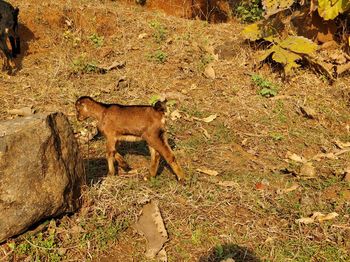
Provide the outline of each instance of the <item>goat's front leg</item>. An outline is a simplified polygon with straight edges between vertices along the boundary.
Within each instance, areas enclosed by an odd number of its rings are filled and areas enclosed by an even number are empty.
[[[108,176],[114,176],[115,174],[114,160],[114,156],[116,152],[115,147],[116,142],[115,139],[107,139],[107,144],[106,149],[107,151],[106,156],[108,164]]]
[[[155,177],[157,173],[158,168],[160,159],[160,155],[153,147],[149,146],[150,155],[151,155],[150,171],[150,175],[151,177]]]

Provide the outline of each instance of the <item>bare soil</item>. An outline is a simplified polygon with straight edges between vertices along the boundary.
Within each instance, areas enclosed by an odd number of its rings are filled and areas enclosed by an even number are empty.
[[[81,145],[91,186],[84,196],[84,207],[76,214],[49,221],[41,228],[10,240],[0,246],[0,261],[149,261],[144,256],[145,240],[130,226],[138,215],[139,208],[146,199],[157,199],[170,237],[165,246],[169,261],[219,261],[230,257],[238,261],[350,261],[350,186],[343,178],[350,165],[348,151],[331,158],[324,157],[311,161],[316,170],[316,177],[307,180],[299,176],[301,163],[288,159],[288,151],[310,160],[318,154],[330,154],[340,152],[335,141],[350,142],[349,75],[330,86],[323,76],[317,75],[307,69],[302,69],[286,82],[282,82],[278,74],[267,67],[256,70],[257,53],[239,36],[243,26],[233,19],[227,23],[213,24],[198,20],[189,20],[117,1],[93,0],[63,1],[30,0],[10,2],[20,7],[20,33],[22,41],[22,56],[16,60],[20,70],[14,75],[0,74],[0,120],[14,118],[7,110],[32,105],[38,112],[59,111],[66,113],[77,133],[85,127],[75,119],[74,102],[80,96],[87,95],[106,103],[149,104],[154,96],[165,94],[169,99],[168,132],[174,151],[189,179],[185,186],[179,184],[165,163],[156,179],[144,181],[149,161],[149,154],[144,143],[124,144],[120,150],[134,170],[129,174],[106,178],[105,144],[103,138],[99,137]],[[265,98],[259,94],[260,87],[254,84],[250,76],[258,74],[278,86],[278,95],[272,98]],[[296,219],[309,216],[316,211],[326,214],[336,212],[339,216],[332,220],[304,225],[296,223]],[[125,63],[124,67],[101,74],[95,66],[110,65],[116,61]],[[315,111],[314,119],[306,118],[299,106],[307,106]],[[203,73],[210,62],[216,74],[215,79],[207,78]],[[201,173],[196,169],[210,169],[220,173],[215,178]],[[214,114],[218,116],[209,123],[199,120]],[[181,117],[173,120],[170,116],[177,109]],[[282,191],[294,185],[299,187],[291,192]],[[216,61],[213,54],[219,54]]]

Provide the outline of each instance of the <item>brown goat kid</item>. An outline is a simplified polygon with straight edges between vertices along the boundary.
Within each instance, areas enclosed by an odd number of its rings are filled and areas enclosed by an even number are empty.
[[[151,157],[150,172],[151,177],[155,177],[159,166],[160,155],[167,161],[176,175],[179,181],[184,180],[185,176],[174,155],[167,141],[165,130],[165,104],[159,101],[154,106],[134,105],[105,104],[96,101],[89,97],[80,97],[75,104],[78,120],[81,121],[90,117],[98,120],[98,129],[107,138],[107,147],[108,175],[115,175],[114,158],[118,163],[118,167],[125,169],[129,169],[128,165],[121,155],[116,150],[117,143],[121,141],[127,141],[132,142],[145,140],[148,144]]]

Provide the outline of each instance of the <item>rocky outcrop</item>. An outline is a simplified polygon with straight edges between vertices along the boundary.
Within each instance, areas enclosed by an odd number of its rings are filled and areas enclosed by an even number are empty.
[[[80,197],[82,187],[85,183],[85,175],[83,163],[73,131],[67,118],[61,113],[54,113],[50,114],[42,114],[0,122],[0,243],[12,236],[22,233],[31,226],[46,218],[57,216],[68,212],[72,212],[80,207]]]

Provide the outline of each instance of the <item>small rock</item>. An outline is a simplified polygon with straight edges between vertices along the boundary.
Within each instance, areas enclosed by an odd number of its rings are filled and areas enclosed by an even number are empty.
[[[138,34],[138,39],[143,39],[147,37],[149,35],[147,33],[143,33],[139,35]]]
[[[118,81],[116,83],[116,88],[117,90],[121,90],[129,87],[130,86],[130,82],[125,76],[121,76],[123,77],[120,77]]]
[[[204,72],[204,74],[207,78],[214,79],[216,78],[216,75],[214,70],[211,64],[208,64],[205,69]]]
[[[146,238],[147,242],[146,251],[145,255],[149,258],[154,258],[163,248],[164,243],[168,242],[168,236],[158,205],[158,201],[151,201],[151,202],[143,206],[141,215],[138,220],[134,225],[135,229]],[[166,255],[164,257],[164,251],[159,255],[165,259],[161,261],[165,261]]]

